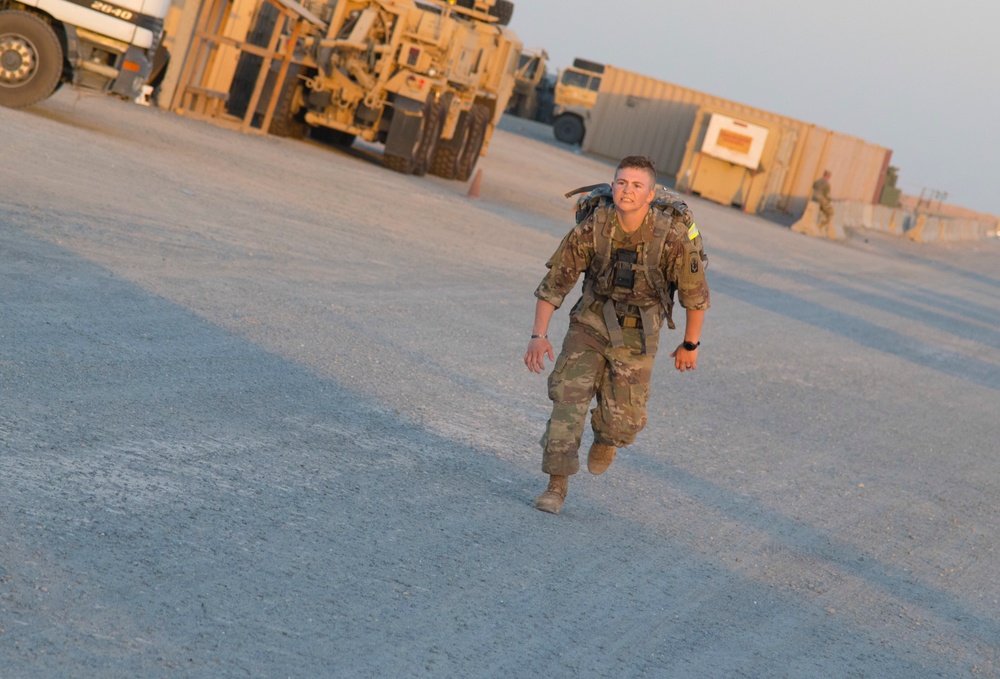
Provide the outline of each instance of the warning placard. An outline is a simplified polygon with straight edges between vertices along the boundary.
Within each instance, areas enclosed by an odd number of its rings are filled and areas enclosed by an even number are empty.
[[[712,114],[706,133],[701,151],[711,156],[756,170],[759,165],[768,133],[767,128],[719,114]]]

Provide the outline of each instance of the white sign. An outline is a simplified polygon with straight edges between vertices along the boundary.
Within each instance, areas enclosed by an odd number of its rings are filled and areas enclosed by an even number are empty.
[[[768,133],[767,128],[745,122],[731,117],[712,113],[701,151],[706,154],[725,161],[747,167],[754,171],[758,168]]]

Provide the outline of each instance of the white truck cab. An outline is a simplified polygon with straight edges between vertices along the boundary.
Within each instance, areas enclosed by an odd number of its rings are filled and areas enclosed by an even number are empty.
[[[129,99],[138,97],[153,70],[154,56],[159,48],[170,0],[0,0],[0,105],[11,107],[27,106],[47,98],[62,83],[113,94]]]

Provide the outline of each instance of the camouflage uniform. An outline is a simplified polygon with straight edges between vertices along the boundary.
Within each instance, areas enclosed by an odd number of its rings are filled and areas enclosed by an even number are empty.
[[[813,183],[812,190],[812,200],[816,201],[819,205],[821,216],[819,227],[821,230],[826,229],[832,218],[834,213],[830,196],[831,187],[829,182],[825,176],[822,176]]]
[[[597,442],[617,447],[630,445],[645,425],[651,375],[659,332],[664,316],[672,329],[672,294],[676,290],[680,304],[687,309],[707,309],[710,303],[700,236],[678,216],[651,207],[641,228],[628,235],[618,225],[615,211],[611,206],[600,208],[570,231],[547,263],[549,270],[534,295],[558,308],[585,271],[584,293],[570,313],[570,327],[547,383],[553,409],[541,442],[544,451],[542,471],[552,475],[572,475],[579,470],[578,456],[587,410],[596,395],[598,403],[591,413],[591,425]],[[635,274],[632,289],[612,285],[607,261],[598,250],[600,243],[610,243],[610,253],[620,249],[637,251],[639,264],[645,263],[646,249],[655,241],[654,231],[665,228],[667,233],[657,264],[669,287],[670,299],[663,308],[660,295],[647,277]],[[607,298],[613,301],[615,326],[609,332]]]

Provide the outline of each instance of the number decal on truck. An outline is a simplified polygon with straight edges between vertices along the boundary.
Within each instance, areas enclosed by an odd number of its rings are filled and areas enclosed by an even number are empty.
[[[138,27],[146,29],[158,36],[163,31],[163,18],[149,15],[122,7],[105,0],[67,0],[71,3],[132,24]],[[0,0],[1,5],[4,0]]]
[[[94,0],[90,5],[91,9],[107,14],[111,15],[126,21],[131,21],[134,15],[132,11],[104,2],[101,0]]]

